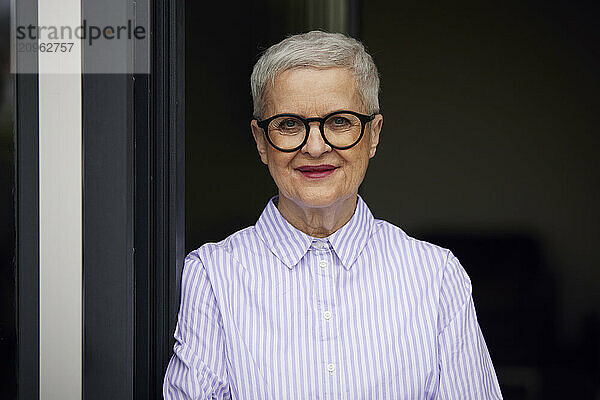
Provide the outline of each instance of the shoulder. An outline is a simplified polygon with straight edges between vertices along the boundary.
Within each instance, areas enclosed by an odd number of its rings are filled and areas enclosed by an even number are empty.
[[[186,258],[204,259],[213,257],[215,252],[233,252],[238,247],[243,246],[247,246],[248,242],[252,242],[256,235],[254,231],[254,227],[251,226],[240,230],[230,235],[226,238],[217,242],[208,242],[202,245],[198,248],[190,252]]]
[[[371,240],[384,251],[391,254],[393,258],[398,260],[403,267],[421,271],[427,275],[429,279],[433,279],[463,288],[470,292],[471,281],[467,273],[457,258],[450,249],[411,236],[399,227],[385,220],[376,219]]]
[[[382,248],[396,260],[402,270],[409,272],[407,276],[419,280],[428,285],[432,284],[436,289],[443,303],[447,303],[445,308],[453,310],[458,308],[467,301],[472,292],[471,281],[466,271],[458,259],[451,250],[429,242],[412,237],[395,225],[383,220],[376,220],[376,228],[373,235],[376,243],[383,243]]]
[[[386,246],[397,252],[399,256],[431,263],[442,266],[454,257],[450,250],[440,246],[411,236],[399,227],[385,220],[379,219],[375,219],[372,239],[377,243],[381,243]]]
[[[192,264],[202,264],[204,268],[215,269],[226,269],[234,265],[247,264],[240,262],[248,257],[253,258],[262,255],[265,251],[264,243],[257,233],[254,226],[250,226],[234,233],[222,240],[217,242],[209,242],[190,252],[185,259],[185,268]]]

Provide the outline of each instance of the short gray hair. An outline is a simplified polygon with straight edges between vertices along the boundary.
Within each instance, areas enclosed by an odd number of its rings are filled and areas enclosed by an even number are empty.
[[[293,35],[270,47],[266,50],[255,64],[251,77],[251,87],[253,100],[254,118],[262,118],[267,104],[266,98],[267,86],[269,82],[273,83],[277,75],[286,70],[301,67],[323,68],[336,67],[347,67],[355,77],[361,99],[368,113],[379,113],[379,78],[377,69],[372,58],[366,51],[362,43],[352,38],[339,33],[329,33],[316,30],[301,34]]]

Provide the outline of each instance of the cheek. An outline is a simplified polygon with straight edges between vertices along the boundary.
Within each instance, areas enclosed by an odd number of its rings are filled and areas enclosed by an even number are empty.
[[[269,151],[268,156],[268,167],[271,175],[274,180],[278,185],[285,182],[290,176],[291,172],[288,167],[293,155],[290,155],[283,153],[278,152],[279,154]]]
[[[356,149],[356,152],[352,156],[348,158],[348,171],[346,175],[347,182],[353,184],[360,183],[364,176],[366,169],[368,165],[368,152],[366,147],[362,146]]]
[[[364,176],[365,168],[365,166],[363,160],[356,160],[353,164],[350,173],[350,175],[347,180],[348,183],[353,186],[360,185],[361,182]]]

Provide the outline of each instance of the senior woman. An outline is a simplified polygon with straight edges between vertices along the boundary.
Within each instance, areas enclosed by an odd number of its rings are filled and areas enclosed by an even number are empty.
[[[173,355],[165,375],[164,392],[165,399],[495,399],[502,398],[493,367],[476,318],[468,275],[450,251],[408,236],[403,230],[383,220],[375,219],[358,192],[370,159],[375,155],[383,120],[378,103],[379,79],[375,64],[360,42],[343,35],[316,31],[292,36],[269,48],[256,63],[251,79],[255,118],[250,124],[261,161],[267,165],[279,193],[269,201],[255,225],[242,230],[217,243],[208,243],[187,255],[182,280],[182,294]]]

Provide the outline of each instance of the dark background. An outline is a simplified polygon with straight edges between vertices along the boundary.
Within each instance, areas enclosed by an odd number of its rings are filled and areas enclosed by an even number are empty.
[[[10,47],[9,35],[10,25],[10,0],[0,0],[0,358],[4,361],[0,362],[0,398],[14,398],[16,391],[16,324],[15,257],[15,215],[14,192],[14,165],[13,122],[12,118],[13,106],[13,100],[10,82],[10,65],[9,61]]]
[[[203,3],[186,2],[186,251],[191,251],[207,241],[218,241],[239,229],[254,224],[268,199],[277,192],[267,170],[258,158],[249,127],[251,108],[249,76],[260,51],[291,34],[315,28],[341,30],[330,22],[337,13],[354,12],[342,30],[362,40],[374,58],[382,78],[381,106],[385,122],[379,147],[360,192],[376,216],[400,226],[411,235],[452,249],[472,278],[478,316],[506,399],[600,398],[600,275],[597,249],[600,195],[599,131],[600,48],[599,9],[595,2],[505,2],[494,7],[465,2],[427,5],[393,1],[263,1],[212,3],[209,12]]]

